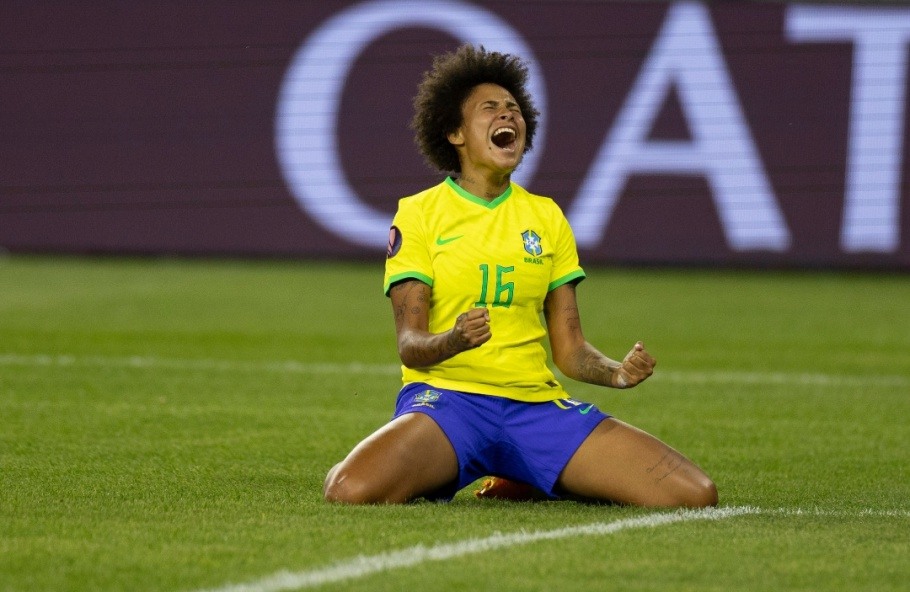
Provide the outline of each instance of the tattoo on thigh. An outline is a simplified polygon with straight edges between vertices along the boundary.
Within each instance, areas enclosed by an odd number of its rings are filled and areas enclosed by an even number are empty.
[[[684,462],[684,457],[680,454],[671,450],[666,452],[654,465],[646,469],[646,473],[651,474],[657,471],[654,476],[657,483],[659,483],[669,476],[673,474],[683,466]]]

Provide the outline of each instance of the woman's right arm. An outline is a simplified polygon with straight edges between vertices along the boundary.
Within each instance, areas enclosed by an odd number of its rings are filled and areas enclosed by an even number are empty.
[[[419,280],[406,280],[392,286],[389,293],[393,308],[396,330],[399,356],[405,366],[411,368],[419,368],[432,366],[442,362],[464,351],[478,347],[490,339],[489,312],[484,308],[475,308],[459,315],[453,328],[443,333],[429,333],[429,313],[432,288]]]

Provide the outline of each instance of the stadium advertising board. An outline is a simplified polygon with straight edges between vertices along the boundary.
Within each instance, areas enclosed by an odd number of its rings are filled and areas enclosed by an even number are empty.
[[[543,114],[535,144],[515,178],[532,191],[555,198],[572,223],[584,262],[910,268],[910,215],[905,144],[910,9],[895,6],[753,3],[636,3],[529,1],[387,0],[358,2],[134,3],[113,12],[108,5],[41,2],[0,6],[2,160],[0,166],[0,247],[15,252],[76,252],[381,258],[397,200],[441,180],[417,155],[408,126],[415,87],[433,56],[468,41],[529,59],[532,91]]]

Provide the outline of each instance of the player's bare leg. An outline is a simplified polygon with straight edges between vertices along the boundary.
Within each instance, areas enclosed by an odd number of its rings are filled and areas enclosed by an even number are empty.
[[[711,479],[698,467],[688,459],[659,440],[643,431],[610,417],[600,423],[571,458],[560,477],[558,487],[569,495],[649,507],[704,507],[717,505],[717,490]]]
[[[327,501],[356,504],[373,503],[403,503],[437,490],[454,481],[458,474],[458,464],[454,450],[438,424],[427,415],[420,413],[410,413],[399,417],[384,426],[358,444],[344,460],[329,471],[324,486],[324,496]]]

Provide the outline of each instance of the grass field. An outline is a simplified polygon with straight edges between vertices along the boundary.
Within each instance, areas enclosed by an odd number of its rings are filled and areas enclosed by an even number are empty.
[[[340,507],[321,501],[322,477],[357,441],[388,419],[399,383],[390,306],[381,293],[381,265],[13,257],[0,260],[0,590],[267,591],[292,589],[357,590],[574,590],[907,590],[910,571],[910,275],[589,269],[578,295],[588,339],[616,358],[642,338],[659,361],[655,377],[635,390],[619,392],[569,383],[569,392],[657,435],[695,460],[718,482],[722,506],[709,512],[671,512],[559,502],[521,503],[478,501],[466,489],[450,504],[418,503],[400,507]]]

